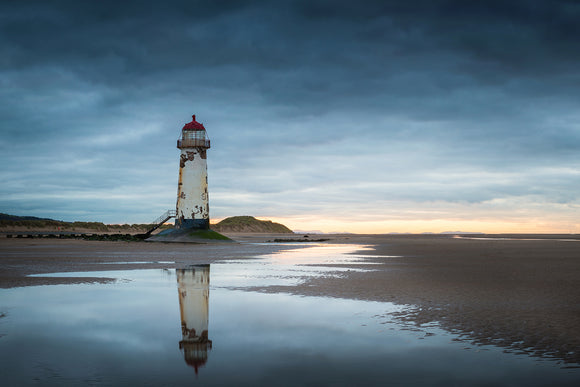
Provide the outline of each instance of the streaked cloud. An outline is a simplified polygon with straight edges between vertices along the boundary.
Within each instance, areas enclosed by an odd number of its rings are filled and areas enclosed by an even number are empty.
[[[580,5],[572,1],[358,1],[271,1],[72,2],[5,2],[0,5],[0,136],[1,161],[0,212],[106,222],[147,222],[175,204],[178,152],[174,144],[181,128],[193,113],[206,125],[212,144],[208,158],[211,214],[214,218],[245,214],[278,219],[296,228],[329,231],[443,231],[452,226],[503,230],[580,231],[580,128],[579,121]]]

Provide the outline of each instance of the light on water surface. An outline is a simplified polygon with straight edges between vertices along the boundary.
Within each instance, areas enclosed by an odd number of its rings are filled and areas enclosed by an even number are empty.
[[[61,276],[109,277],[118,279],[108,284],[61,285],[18,288],[0,290],[0,311],[6,315],[0,319],[0,367],[3,385],[116,385],[334,385],[577,385],[580,376],[577,370],[562,370],[551,361],[541,361],[522,355],[507,354],[492,346],[465,348],[467,344],[454,341],[455,336],[434,326],[419,331],[409,330],[388,315],[406,308],[388,303],[252,292],[243,289],[283,284],[296,285],[309,276],[340,276],[342,263],[363,261],[364,255],[349,254],[364,246],[335,245],[290,250],[254,259],[229,261],[180,269],[115,271],[54,274]]]

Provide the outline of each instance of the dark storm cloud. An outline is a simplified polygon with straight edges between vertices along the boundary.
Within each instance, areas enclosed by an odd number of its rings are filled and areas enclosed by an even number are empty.
[[[166,187],[165,199],[155,198],[155,209],[142,208],[137,218],[173,205],[175,156],[174,143],[181,126],[193,112],[207,125],[213,143],[209,177],[215,193],[227,200],[227,193],[256,196],[247,212],[269,207],[271,199],[290,202],[290,194],[312,203],[338,199],[351,191],[339,184],[347,173],[352,186],[366,187],[365,200],[372,201],[387,196],[403,200],[483,202],[503,197],[545,195],[544,200],[577,203],[580,138],[578,125],[580,42],[580,4],[575,1],[181,1],[151,2],[5,1],[0,4],[0,105],[2,161],[13,168],[3,168],[2,212],[18,212],[50,195],[50,206],[95,191],[99,208],[110,208],[106,198],[116,198],[128,206],[152,201],[156,187]],[[229,208],[217,216],[236,214],[236,205],[211,201],[216,208]],[[490,177],[470,184],[459,183],[482,173]],[[21,194],[30,184],[38,187],[34,196]],[[307,186],[324,199],[297,192]],[[126,191],[143,192],[143,198],[122,195]],[[278,210],[286,215],[297,211],[297,206]],[[510,173],[506,182],[498,173]],[[81,208],[71,204],[71,214]],[[543,168],[552,168],[549,177]]]

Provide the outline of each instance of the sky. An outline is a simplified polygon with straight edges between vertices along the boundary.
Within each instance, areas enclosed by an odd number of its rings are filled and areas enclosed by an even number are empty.
[[[580,2],[575,0],[527,1],[414,1],[16,1],[1,0],[0,9],[0,213],[46,217],[68,221],[98,221],[106,223],[149,223],[176,204],[179,157],[176,140],[193,113],[205,126],[213,144],[207,153],[211,220],[244,214],[277,221],[299,231],[371,233],[470,232],[580,233]]]

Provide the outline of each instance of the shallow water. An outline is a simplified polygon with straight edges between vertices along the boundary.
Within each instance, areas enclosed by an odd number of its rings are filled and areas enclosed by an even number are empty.
[[[404,310],[404,306],[385,303],[259,293],[243,290],[247,287],[299,283],[310,276],[325,275],[340,276],[343,269],[324,266],[359,261],[365,257],[351,253],[365,246],[313,246],[309,248],[286,251],[256,259],[228,261],[181,270],[145,270],[62,273],[53,275],[116,278],[116,282],[105,284],[63,285],[18,288],[0,290],[0,338],[0,371],[3,386],[24,385],[253,385],[528,385],[579,385],[580,370],[561,369],[554,361],[539,360],[523,355],[508,354],[493,346],[469,347],[433,324],[419,331],[410,329],[390,317],[390,313]]]

